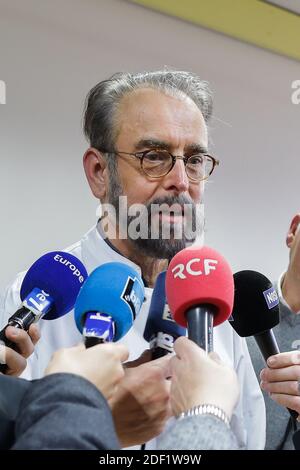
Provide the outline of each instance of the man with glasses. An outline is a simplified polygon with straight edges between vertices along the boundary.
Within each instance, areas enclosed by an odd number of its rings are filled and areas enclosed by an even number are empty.
[[[160,178],[167,175],[173,168],[177,159],[182,160],[185,165],[185,169],[189,180],[195,182],[199,182],[208,178],[212,173],[215,166],[219,164],[218,160],[211,156],[206,154],[200,147],[193,147],[192,154],[183,156],[173,156],[168,150],[164,150],[165,143],[161,141],[149,140],[151,141],[144,141],[143,144],[149,146],[153,146],[155,149],[150,149],[140,152],[132,153],[121,151],[104,152],[107,153],[113,153],[120,156],[125,155],[129,155],[139,159],[141,170],[147,175],[152,178]]]
[[[85,173],[93,195],[101,202],[102,216],[96,225],[77,243],[67,250],[82,260],[89,272],[105,262],[118,261],[131,265],[142,274],[146,287],[146,296],[142,310],[131,330],[122,341],[129,347],[132,363],[127,367],[125,376],[110,403],[119,439],[124,447],[143,443],[160,434],[171,414],[169,399],[170,383],[167,379],[169,372],[169,357],[148,362],[147,353],[136,359],[149,346],[142,337],[152,294],[152,289],[158,273],[166,269],[169,261],[178,251],[199,240],[203,235],[203,220],[201,208],[205,182],[219,162],[208,153],[208,134],[207,125],[212,113],[212,97],[207,83],[189,72],[164,70],[137,74],[121,73],[97,84],[88,94],[84,119],[84,130],[90,145],[83,158]],[[231,423],[239,445],[252,449],[264,448],[265,432],[265,413],[263,399],[251,363],[246,344],[226,322],[215,329],[214,346],[221,359],[237,371],[241,392]],[[74,345],[80,339],[71,314],[41,325],[41,339],[29,361],[25,376],[35,378],[41,376],[52,352],[62,347]],[[20,274],[7,292],[3,309],[6,317],[14,311],[19,299],[19,290],[24,274]],[[124,211],[124,198],[128,209]]]

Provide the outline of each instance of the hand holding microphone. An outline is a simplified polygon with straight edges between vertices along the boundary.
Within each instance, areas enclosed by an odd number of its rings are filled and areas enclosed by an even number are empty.
[[[116,344],[101,344],[87,349],[82,345],[60,350],[54,353],[43,378],[34,381],[30,384],[26,381],[15,381],[8,377],[0,377],[2,389],[1,400],[2,410],[9,423],[8,429],[4,418],[2,434],[4,438],[0,443],[1,449],[28,450],[40,449],[45,450],[80,450],[119,449],[119,445],[114,429],[110,410],[107,401],[114,395],[116,387],[125,374],[121,363],[128,358],[128,350],[124,345]],[[12,386],[12,396],[5,392]]]
[[[164,357],[141,364],[136,367],[125,368],[125,376],[118,386],[115,394],[110,401],[116,431],[122,447],[125,447],[142,444],[159,435],[163,430],[167,420],[172,415],[170,405],[169,398],[171,382],[167,379],[170,375],[169,364],[171,357],[170,353]]]
[[[299,422],[300,406],[300,351],[291,351],[277,354],[268,358],[267,363],[268,367],[262,370],[260,375],[261,381],[261,388],[269,393],[271,398],[280,405],[295,411]]]
[[[84,378],[96,386],[107,400],[111,399],[118,384],[124,376],[124,371],[122,364],[128,357],[129,353],[127,348],[121,344],[108,344],[97,345],[88,349],[85,348],[83,344],[72,348],[64,349],[55,352],[45,372],[45,376],[57,373],[68,373],[78,375]]]
[[[40,334],[36,324],[32,324],[27,332],[13,326],[7,326],[5,333],[7,344],[14,344],[14,349],[3,344],[0,344],[0,371],[11,376],[18,376],[25,370],[27,363],[26,359],[33,353],[34,347],[40,338]]]
[[[245,270],[234,274],[235,290],[234,306],[230,323],[237,333],[242,337],[254,336],[262,355],[267,363],[271,355],[272,356],[279,354],[279,349],[277,342],[272,329],[279,323],[279,301],[277,293],[270,280],[261,273],[249,270]],[[287,378],[290,374],[278,374],[278,371],[263,372],[262,377],[263,381],[273,376],[279,379],[292,380]],[[296,425],[295,421],[298,415],[294,408],[290,409],[289,404],[285,402],[294,424],[294,429]],[[277,363],[280,364],[280,356]]]
[[[187,338],[181,337],[175,341],[174,349],[176,356],[172,357],[170,363],[170,369],[172,378],[170,400],[173,413],[177,416],[196,406],[208,404],[214,405],[223,410],[228,418],[231,419],[233,410],[238,400],[239,394],[239,387],[237,377],[235,371],[230,367],[222,363],[219,357],[214,352],[207,354],[200,348]]]
[[[31,344],[30,338],[27,334],[32,324],[37,322],[41,318],[49,320],[57,318],[69,312],[74,306],[77,295],[87,276],[87,273],[82,263],[74,256],[68,253],[62,252],[52,252],[43,256],[36,261],[27,272],[23,280],[20,291],[20,295],[22,303],[21,307],[9,318],[8,323],[0,332],[0,344],[15,350],[22,356],[26,358],[33,352],[33,344]],[[11,373],[11,368],[4,363],[0,365],[0,372],[5,373]],[[37,331],[31,327],[31,332],[33,343],[37,341],[38,337]],[[5,349],[5,357],[3,363],[8,358],[10,362],[12,356],[11,352]],[[24,366],[23,361],[19,357],[20,371]],[[16,327],[19,331],[12,330],[10,327]]]
[[[127,333],[132,326],[134,320],[139,313],[144,299],[144,287],[141,277],[134,269],[123,263],[111,262],[103,265],[96,269],[89,277],[80,292],[75,305],[75,319],[77,327],[83,335],[86,347],[96,344],[119,340]],[[170,413],[168,406],[170,383],[166,378],[168,374],[168,364],[169,358],[163,358],[133,367],[125,368],[124,375],[110,401],[115,426],[119,440],[124,447],[143,443],[160,433]],[[99,356],[99,367],[104,367]]]

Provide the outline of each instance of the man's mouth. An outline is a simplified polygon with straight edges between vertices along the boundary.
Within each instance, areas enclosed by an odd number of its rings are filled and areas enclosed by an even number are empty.
[[[159,205],[155,204],[151,204],[149,208],[149,221],[152,220],[156,223],[167,226],[170,225],[170,226],[177,225],[188,226],[192,223],[193,217],[193,208],[192,204],[185,203],[181,203],[170,201],[171,202],[160,203]]]
[[[182,210],[182,213],[166,212],[167,213],[161,212],[159,214],[159,220],[168,222],[173,223],[182,223],[184,218],[184,214]]]

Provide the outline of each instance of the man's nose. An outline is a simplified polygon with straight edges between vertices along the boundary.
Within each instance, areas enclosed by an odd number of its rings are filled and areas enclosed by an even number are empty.
[[[177,159],[175,164],[171,171],[166,175],[164,179],[164,183],[165,189],[170,190],[174,190],[178,193],[181,193],[187,191],[189,187],[189,181],[186,172],[184,163],[182,159]]]

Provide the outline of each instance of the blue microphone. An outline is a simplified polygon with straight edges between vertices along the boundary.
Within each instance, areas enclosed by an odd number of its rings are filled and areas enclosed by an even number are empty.
[[[0,342],[9,347],[15,349],[16,345],[6,338],[5,331],[8,326],[13,326],[27,331],[32,323],[36,322],[41,318],[48,320],[59,318],[69,312],[74,306],[78,294],[87,276],[87,272],[83,264],[76,257],[69,253],[57,251],[48,253],[39,258],[28,270],[23,280],[20,291],[20,295],[22,302],[20,309],[10,317],[7,324],[0,332]],[[5,364],[0,369],[1,372],[7,369]]]
[[[156,359],[164,356],[173,351],[173,346],[176,339],[181,336],[186,336],[186,329],[176,323],[173,319],[166,301],[165,283],[166,277],[166,272],[161,272],[157,277],[153,292],[148,316],[143,336],[146,341],[150,343],[150,347],[152,354],[152,359]]]
[[[123,263],[117,262],[110,262],[102,265],[95,269],[88,278],[81,290],[75,304],[74,316],[77,328],[84,335],[86,348],[97,344],[110,341],[117,341],[123,337],[129,330],[132,326],[134,320],[139,313],[143,303],[145,295],[143,282],[139,274],[131,267]]]

